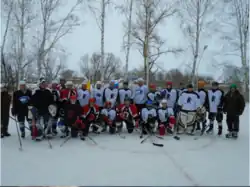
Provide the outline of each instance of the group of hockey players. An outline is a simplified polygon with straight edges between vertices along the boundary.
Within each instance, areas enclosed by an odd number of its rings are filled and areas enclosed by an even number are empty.
[[[141,135],[146,134],[159,134],[160,136],[178,134],[186,134],[193,135],[198,132],[202,135],[212,133],[214,129],[214,121],[217,120],[218,131],[218,135],[222,135],[223,125],[222,127],[223,113],[228,115],[226,120],[228,129],[227,138],[237,138],[239,130],[239,116],[244,112],[245,102],[243,96],[240,94],[235,84],[232,84],[228,93],[226,94],[220,89],[218,82],[212,82],[212,89],[206,90],[204,81],[198,81],[198,90],[194,90],[193,85],[189,84],[185,87],[181,83],[179,89],[174,89],[171,81],[166,82],[166,87],[158,91],[155,84],[145,85],[143,79],[136,80],[132,88],[129,87],[129,83],[125,80],[120,88],[114,81],[110,81],[109,86],[104,88],[102,82],[97,81],[95,87],[89,90],[85,81],[81,84],[80,88],[76,88],[72,82],[61,79],[59,83],[54,80],[49,88],[45,78],[40,78],[37,89],[31,90],[27,88],[25,81],[19,81],[19,89],[13,93],[11,113],[13,117],[18,123],[22,138],[25,138],[25,128],[29,130],[33,139],[39,141],[45,138],[50,138],[58,135],[62,138],[71,137],[79,137],[84,141],[90,131],[101,135],[108,130],[110,134],[121,133],[124,126],[129,134],[137,130]],[[4,118],[7,114],[2,113],[1,124],[2,122],[1,137],[10,136],[8,132],[8,122]],[[10,95],[4,96],[2,91],[2,105],[1,111],[9,111]],[[29,126],[25,125],[26,121]]]

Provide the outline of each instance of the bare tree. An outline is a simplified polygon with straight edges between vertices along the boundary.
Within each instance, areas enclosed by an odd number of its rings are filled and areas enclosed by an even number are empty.
[[[11,45],[11,49],[7,50],[12,52],[10,56],[15,59],[15,62],[17,66],[17,80],[23,79],[25,70],[28,64],[30,64],[33,60],[28,57],[27,59],[27,51],[29,54],[29,51],[27,39],[28,33],[32,23],[35,18],[35,13],[34,15],[33,9],[35,5],[35,1],[33,0],[11,0],[7,1],[2,1],[4,2],[4,6],[10,11],[8,15],[9,19],[8,24],[7,22],[8,27],[11,26],[11,29],[4,35],[6,43],[7,40],[9,45]],[[5,43],[4,44],[4,49],[5,47]],[[7,61],[9,60],[8,58]]]
[[[104,65],[105,61],[105,48],[104,50],[105,44],[105,40],[104,42],[105,36],[105,29],[106,11],[107,7],[110,3],[110,0],[101,0],[99,4],[99,1],[91,0],[88,6],[89,6],[90,11],[92,12],[94,16],[98,27],[99,27],[101,34],[101,64],[100,62],[101,70],[100,72],[101,76],[101,80],[103,81],[105,77],[103,73],[104,68],[105,69]]]
[[[200,61],[202,57],[204,52],[207,48],[209,46],[205,45],[202,45],[202,38],[204,38],[204,35],[205,31],[210,25],[214,20],[210,20],[207,16],[214,10],[214,4],[217,2],[213,0],[181,0],[179,6],[179,15],[181,18],[181,27],[183,31],[184,34],[188,40],[191,51],[193,57],[192,64],[192,70],[191,75],[192,83],[195,84],[195,78],[197,66],[198,61]]]
[[[4,55],[4,51],[6,42],[9,29],[10,22],[11,20],[11,16],[13,9],[13,1],[2,0],[2,10],[7,13],[6,20],[6,21],[3,38],[2,37],[1,54],[1,70],[4,70],[2,71],[1,72],[1,80],[4,80],[5,83],[7,83],[7,88],[9,88],[9,84],[11,83],[10,75],[9,70],[8,72],[9,67],[6,63],[5,57]]]
[[[56,19],[55,16],[58,15],[58,12],[63,5],[63,1],[61,0],[39,0],[40,5],[41,19],[41,27],[42,27],[37,33],[37,37],[33,36],[37,39],[38,43],[38,47],[37,62],[38,77],[40,77],[42,70],[43,61],[44,61],[46,56],[50,51],[56,45],[59,40],[69,33],[77,26],[79,26],[79,20],[78,16],[76,16],[75,12],[77,8],[81,5],[82,1],[83,0],[76,0],[76,3],[72,6],[68,12],[65,12],[65,14],[59,18]]]
[[[66,50],[50,50],[46,56],[42,64],[42,74],[45,78],[46,76],[47,81],[51,82],[53,80],[57,79],[62,71],[66,68],[65,67],[67,59],[67,55],[65,51]]]
[[[122,73],[121,68],[121,60],[113,54],[112,53],[108,53],[105,55],[106,59],[105,57],[104,70],[101,65],[101,61],[102,55],[99,53],[93,53],[90,59],[87,58],[88,55],[84,55],[83,58],[82,56],[80,61],[81,73],[83,74],[89,79],[95,82],[96,81],[101,79],[101,71],[104,71],[102,72],[104,75],[104,80],[109,80],[116,77]]]
[[[157,27],[161,25],[166,19],[172,16],[176,13],[175,5],[177,1],[157,0],[136,0],[135,3],[136,10],[135,14],[136,16],[132,24],[132,36],[134,40],[133,43],[137,45],[140,53],[141,53],[144,59],[144,74],[148,84],[149,76],[149,72],[153,66],[162,54],[170,53],[177,53],[183,51],[178,48],[167,49],[166,51],[166,46],[164,46],[165,42],[162,37],[160,37],[157,31]]]
[[[222,41],[225,41],[227,48],[226,46],[227,55],[233,56],[235,57],[239,57],[239,61],[241,62],[240,66],[242,67],[240,72],[243,75],[244,89],[245,92],[248,91],[249,85],[249,1],[247,0],[224,0],[222,6],[224,12],[226,12],[226,13],[221,23],[220,27],[222,31],[222,38],[221,36]]]

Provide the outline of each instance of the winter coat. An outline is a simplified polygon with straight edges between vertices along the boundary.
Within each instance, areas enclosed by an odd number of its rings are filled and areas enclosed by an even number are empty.
[[[1,94],[1,114],[2,118],[5,117],[9,117],[10,106],[11,100],[11,95],[6,91],[2,91]]]
[[[24,115],[28,115],[28,105],[29,105],[32,94],[33,93],[29,90],[27,90],[24,92],[20,90],[18,90],[13,93],[13,103],[12,110],[14,114]]]
[[[223,111],[227,113],[229,115],[242,115],[243,112],[245,107],[245,103],[244,98],[241,93],[237,90],[234,92],[229,91],[226,95],[225,95],[223,103]]]

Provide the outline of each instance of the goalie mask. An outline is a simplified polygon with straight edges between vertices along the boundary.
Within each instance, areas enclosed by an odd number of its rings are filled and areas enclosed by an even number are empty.
[[[54,105],[49,105],[48,109],[50,114],[51,114],[52,117],[55,117],[57,113],[57,107]]]

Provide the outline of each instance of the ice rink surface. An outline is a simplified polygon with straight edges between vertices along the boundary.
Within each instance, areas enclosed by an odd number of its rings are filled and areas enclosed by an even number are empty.
[[[224,119],[224,133],[222,137],[217,137],[212,135],[208,135],[201,137],[197,140],[190,136],[180,136],[181,140],[177,141],[170,137],[165,137],[164,140],[156,140],[160,143],[164,143],[164,147],[156,147],[151,144],[150,139],[143,144],[140,144],[139,136],[136,132],[130,135],[124,132],[126,139],[122,139],[117,135],[113,135],[103,134],[99,136],[89,134],[99,145],[94,145],[92,141],[88,140],[84,142],[78,139],[70,139],[63,147],[59,147],[63,140],[58,137],[51,141],[53,148],[49,148],[47,140],[40,142],[33,142],[29,134],[23,142],[23,151],[19,152],[19,148],[18,138],[14,121],[10,120],[10,132],[12,136],[8,138],[1,139],[1,185],[6,186],[19,186],[68,185],[124,185],[148,185],[146,186],[194,185],[198,186],[205,185],[249,185],[249,109],[247,105],[245,112],[241,117],[240,132],[238,140],[226,139],[224,135],[227,129]]]

